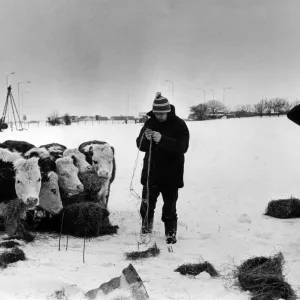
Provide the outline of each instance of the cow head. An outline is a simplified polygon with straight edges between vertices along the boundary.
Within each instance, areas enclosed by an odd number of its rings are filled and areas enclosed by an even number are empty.
[[[30,207],[33,207],[39,204],[39,195],[41,187],[41,176],[40,169],[38,165],[38,158],[34,157],[28,159],[20,158],[14,161],[13,163],[15,171],[15,190],[18,198],[22,200],[24,203]]]
[[[56,169],[58,177],[58,181],[59,185],[65,193],[66,192],[70,196],[79,194],[79,193],[83,192],[84,188],[78,177],[78,173],[79,171],[77,167],[73,164],[73,160],[70,156],[66,156],[56,160]]]
[[[104,145],[99,144],[95,144],[89,147],[89,155],[92,159],[92,165],[95,170],[100,178],[107,179],[111,178],[113,170],[114,152],[114,148],[108,144],[102,144]]]
[[[86,160],[86,156],[77,149],[75,148],[73,149],[66,149],[63,154],[64,158],[66,156],[71,156],[73,160],[74,165],[78,168],[80,174],[81,173],[89,172],[93,169],[92,167]]]
[[[58,214],[61,210],[63,208],[59,190],[58,179],[58,175],[54,172],[52,171],[48,173],[48,180],[46,181],[42,181],[40,194],[39,196],[40,202],[39,206],[43,208],[45,210],[52,214]]]

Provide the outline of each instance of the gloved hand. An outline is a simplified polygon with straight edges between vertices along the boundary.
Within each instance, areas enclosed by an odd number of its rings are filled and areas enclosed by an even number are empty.
[[[145,135],[148,140],[151,140],[153,135],[153,134],[152,130],[147,128],[145,131]]]
[[[159,132],[153,131],[152,132],[152,136],[153,140],[157,143],[159,143],[161,139],[161,134]]]

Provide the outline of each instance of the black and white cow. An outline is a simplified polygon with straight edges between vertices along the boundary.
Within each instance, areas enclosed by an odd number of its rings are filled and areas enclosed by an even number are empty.
[[[92,166],[97,173],[98,177],[102,179],[102,186],[100,192],[99,191],[100,202],[104,203],[107,206],[110,190],[110,184],[114,181],[116,169],[115,154],[114,147],[107,143],[102,141],[93,140],[88,142],[82,143],[78,148],[79,151],[83,153],[86,157],[87,162],[92,165]]]
[[[34,157],[27,159],[23,158],[21,154],[15,151],[13,152],[9,150],[4,148],[0,148],[0,168],[1,172],[0,185],[0,202],[11,200],[17,198],[23,201],[27,206],[33,207],[39,204],[39,195],[41,187],[41,176],[40,169],[38,163],[38,158]]]
[[[11,150],[17,151],[18,152],[22,154],[23,154],[30,150],[30,149],[35,147],[36,146],[32,144],[25,141],[13,140],[7,140],[1,145],[3,145],[7,148]]]

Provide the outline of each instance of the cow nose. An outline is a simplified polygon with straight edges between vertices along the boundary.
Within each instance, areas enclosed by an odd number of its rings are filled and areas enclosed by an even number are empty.
[[[108,172],[106,171],[101,171],[100,174],[100,176],[105,177],[109,176],[108,175]]]
[[[38,203],[39,199],[35,197],[28,197],[27,199],[27,203],[31,206],[36,206]]]

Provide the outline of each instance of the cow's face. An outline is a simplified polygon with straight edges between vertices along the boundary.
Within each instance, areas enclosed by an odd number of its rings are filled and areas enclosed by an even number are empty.
[[[74,165],[78,168],[80,174],[81,173],[89,172],[92,170],[92,166],[86,161],[86,156],[77,149],[75,148],[73,149],[66,149],[63,154],[63,156],[71,156],[73,160]]]
[[[41,176],[40,169],[38,165],[38,158],[33,157],[28,160],[21,158],[14,161],[15,177],[15,190],[18,198],[22,200],[24,203],[30,207],[34,207],[39,204],[39,195],[41,187]]]
[[[92,146],[89,148],[90,154],[92,158],[92,165],[95,170],[100,178],[107,179],[111,178],[113,169],[114,149],[108,144],[105,144],[101,145],[96,145]]]
[[[52,171],[48,173],[48,180],[46,181],[42,181],[41,189],[39,197],[40,201],[40,206],[45,210],[52,214],[58,214],[63,207],[60,195],[58,181],[58,177],[56,173]]]
[[[79,194],[79,193],[83,192],[84,188],[78,177],[78,169],[73,163],[73,161],[71,157],[67,156],[63,157],[56,160],[56,169],[58,177],[58,181],[59,185],[63,190],[65,192],[70,196]]]

